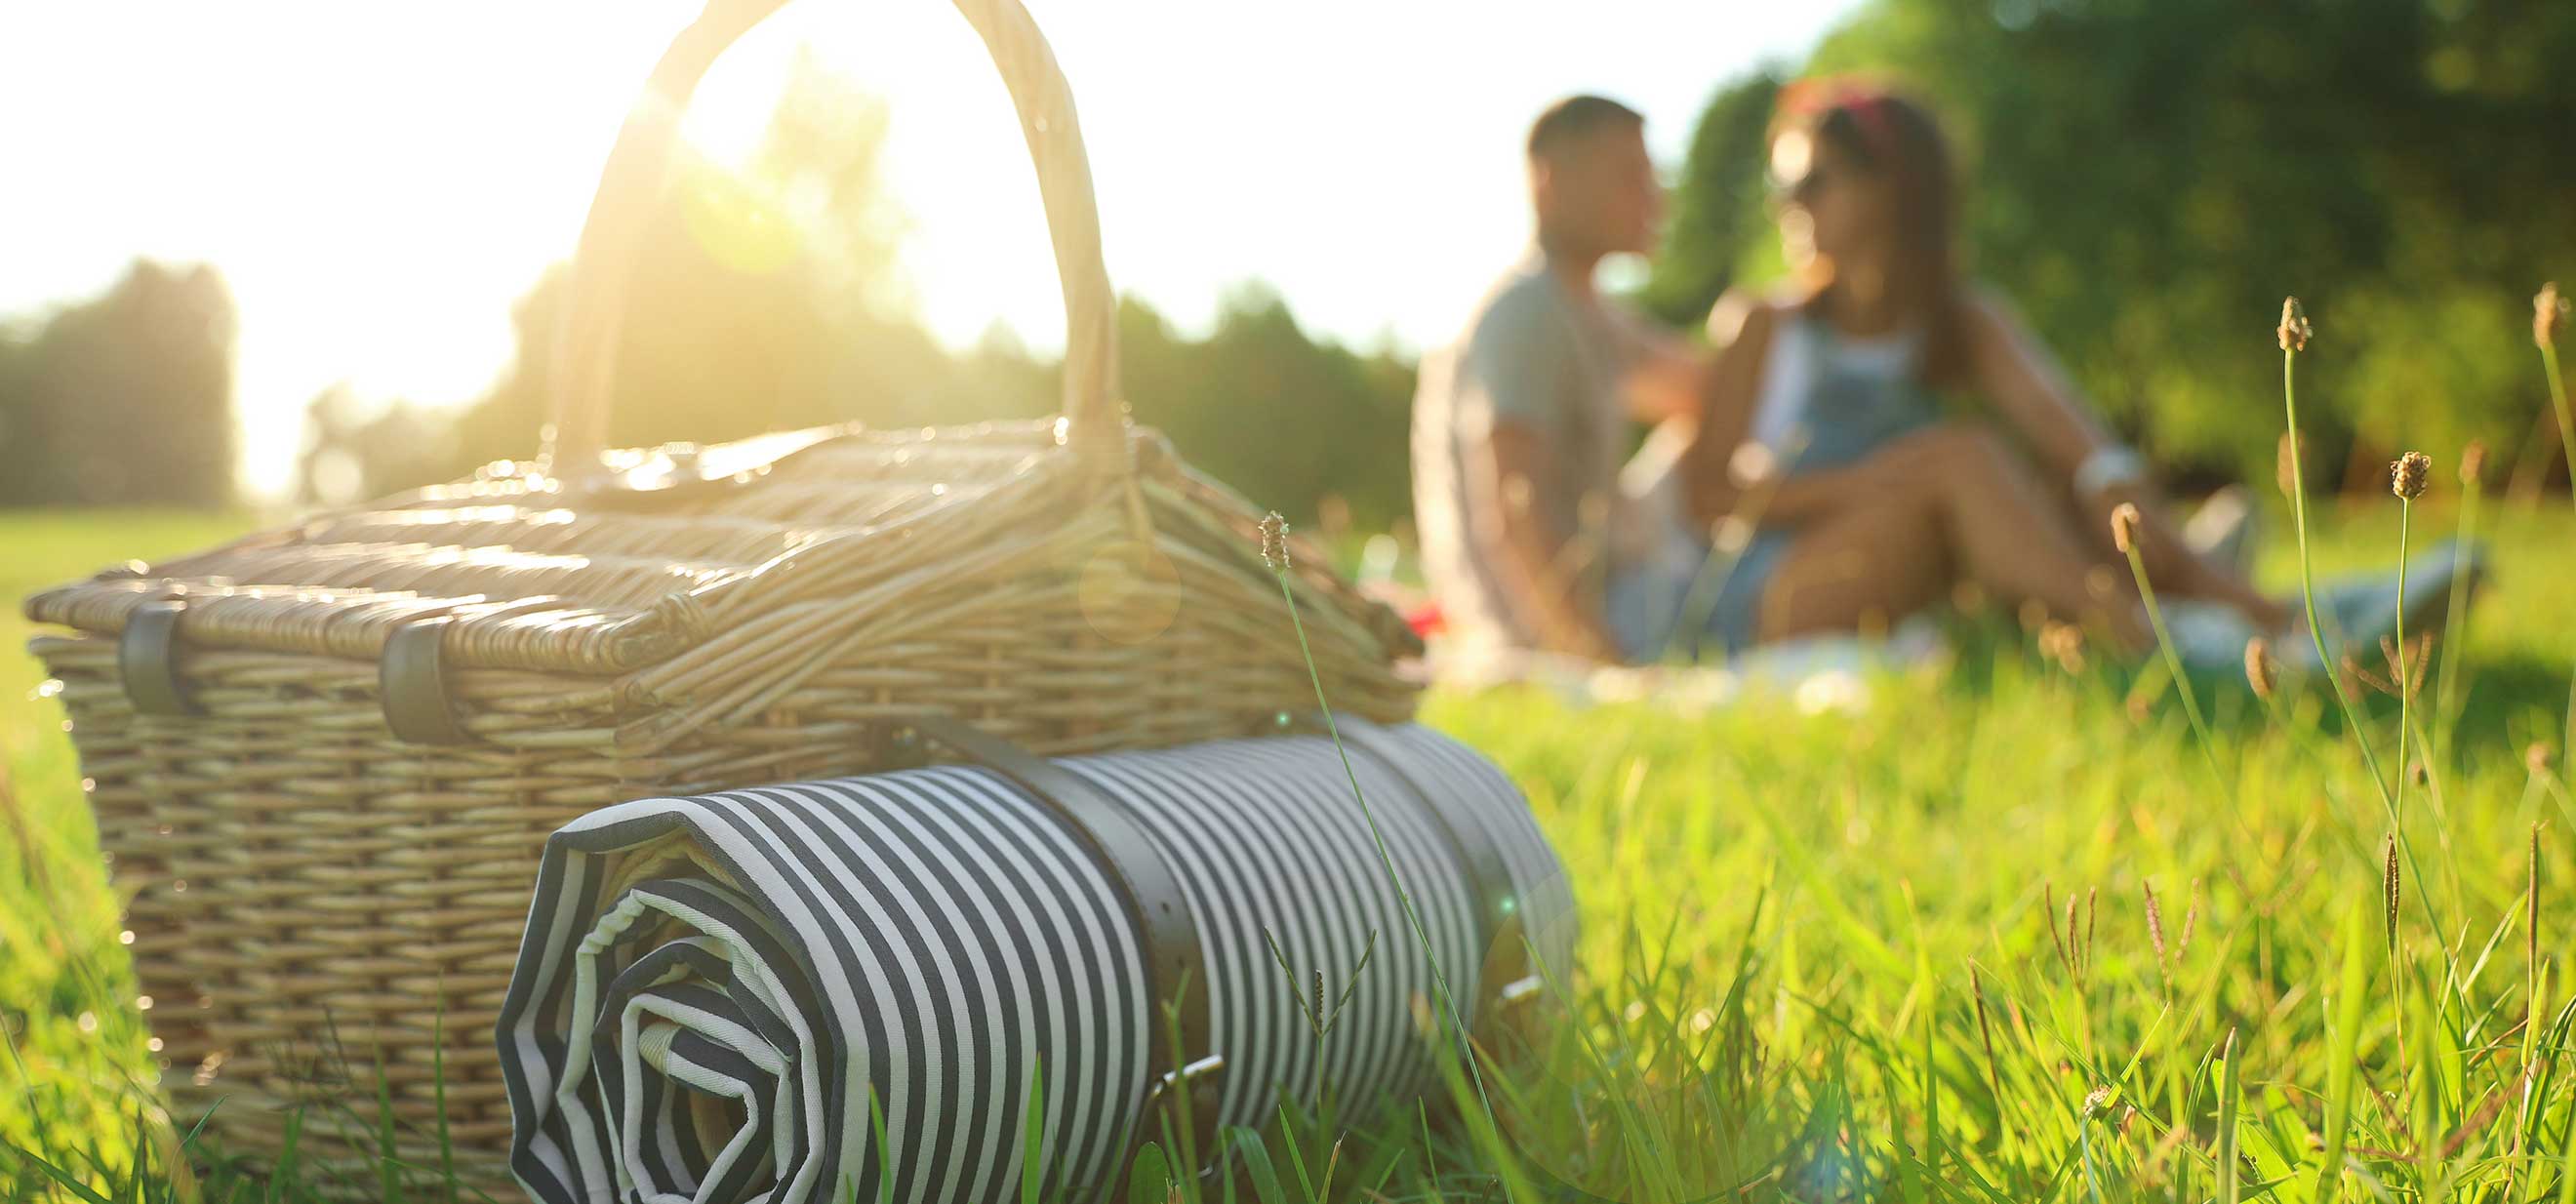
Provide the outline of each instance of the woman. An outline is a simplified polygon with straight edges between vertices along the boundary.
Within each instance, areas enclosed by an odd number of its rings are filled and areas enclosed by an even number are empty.
[[[2112,541],[2110,515],[2124,503],[2138,507],[2137,547],[2180,641],[2195,661],[2233,661],[2249,636],[2288,629],[2291,611],[2185,543],[2147,483],[2141,458],[2109,437],[2037,341],[1995,296],[1968,286],[1957,273],[1953,168],[1938,129],[1924,108],[1886,92],[1829,82],[1792,88],[1771,143],[1779,229],[1798,283],[1779,298],[1723,300],[1710,326],[1721,345],[1696,438],[1682,466],[1691,515],[1720,538],[1704,626],[1683,606],[1683,627],[1705,631],[1731,649],[1810,634],[1874,630],[1947,596],[1963,581],[2007,602],[2081,624],[2131,652],[2146,650],[2154,636],[2130,575]]]

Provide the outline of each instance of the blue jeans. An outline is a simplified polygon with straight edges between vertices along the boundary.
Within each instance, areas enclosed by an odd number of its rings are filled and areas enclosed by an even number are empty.
[[[1768,581],[1791,542],[1789,531],[1758,531],[1742,553],[1730,561],[1693,541],[1687,549],[1677,547],[1665,555],[1614,570],[1608,580],[1605,619],[1623,657],[1631,663],[1653,663],[1678,655],[1696,661],[1714,651],[1723,656],[1736,655],[1758,643],[1761,601]]]

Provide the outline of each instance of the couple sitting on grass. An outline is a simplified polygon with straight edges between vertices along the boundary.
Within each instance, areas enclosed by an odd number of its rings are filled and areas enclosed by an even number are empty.
[[[1538,244],[1487,295],[1457,343],[1424,361],[1413,431],[1416,507],[1426,573],[1453,641],[1623,664],[1722,653],[1807,637],[1880,632],[1968,586],[2008,604],[2078,625],[2132,655],[2154,643],[2147,610],[2113,541],[2112,513],[2135,506],[2135,543],[2180,653],[2196,666],[2237,665],[2256,635],[2287,651],[2307,647],[2292,607],[2257,590],[2234,561],[2172,523],[2137,454],[2111,438],[2037,340],[1999,299],[1958,276],[1952,167],[1936,124],[1916,103],[1862,86],[1828,82],[1789,89],[1770,145],[1777,225],[1798,286],[1780,296],[1723,298],[1708,321],[1712,353],[1664,333],[1594,289],[1594,268],[1606,255],[1652,251],[1662,200],[1637,113],[1609,99],[1576,96],[1543,113],[1527,139]],[[2418,630],[2469,566],[2461,551],[2429,554],[2399,595],[2388,574],[2321,593],[2330,633],[2368,648],[2403,615]],[[1661,424],[1631,463],[1631,421]]]

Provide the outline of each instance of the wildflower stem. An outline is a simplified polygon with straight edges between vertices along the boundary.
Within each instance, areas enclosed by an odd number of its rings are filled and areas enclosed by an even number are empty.
[[[2134,541],[2124,541],[2123,550],[2137,586],[2152,630],[2180,697],[2184,710],[2211,770],[2223,788],[2233,791],[2216,753],[2214,740],[2201,713],[2178,651],[2169,635],[2140,553]]]
[[[2284,350],[2284,389],[2287,424],[2295,450],[2289,461],[2294,527],[2297,537],[2302,601],[2309,634],[2331,693],[2360,748],[2371,779],[2394,820],[2397,806],[2358,714],[2337,673],[2335,656],[2328,650],[2316,607],[2305,503],[2303,456],[2296,453],[2299,428],[2295,396],[2295,350]]]
[[[1273,565],[1310,678],[1326,730],[1333,743],[1385,873],[1395,889],[1407,921],[1431,970],[1443,1021],[1455,1035],[1462,1060],[1466,1066],[1489,1129],[1499,1131],[1466,1024],[1462,1020],[1445,971],[1432,946],[1410,891],[1405,887],[1339,733],[1289,583],[1285,558]]]
[[[2541,354],[2564,456],[2571,479],[2571,502],[2576,502],[2576,426],[2571,426],[2570,405],[2554,343],[2550,338],[2536,339]],[[2562,749],[2576,749],[2576,672],[2571,674],[2567,709],[2562,736]]]
[[[2555,414],[2563,453],[2571,466],[2570,473],[2576,473],[2576,428],[2571,428],[2569,401],[2554,343],[2544,342],[2539,346]]]
[[[2335,657],[2328,651],[2316,608],[2305,507],[2302,455],[2292,454],[2290,461],[2294,525],[2297,534],[2302,598],[2310,636],[2319,657],[2320,668],[2363,757],[2372,783],[2378,790],[2407,870],[2413,873],[2420,887],[2415,893],[2418,907],[2438,941],[2446,930],[2432,906],[2428,885],[2401,820],[2397,799],[2383,773],[2359,713],[2337,674]],[[2294,368],[2296,351],[2285,343],[2284,358],[2285,413],[2294,451],[2297,446],[2298,434]],[[2457,982],[2457,960],[2446,940],[2440,943],[2450,972],[2445,985]]]
[[[2404,801],[2408,775],[2408,718],[2412,693],[2405,622],[2405,604],[2411,522],[2412,499],[2400,496],[2401,516],[2398,550],[2397,583],[2399,603],[2394,621],[2396,690],[2400,706],[2397,754],[2397,777],[2392,804],[2396,822],[2402,826]]]

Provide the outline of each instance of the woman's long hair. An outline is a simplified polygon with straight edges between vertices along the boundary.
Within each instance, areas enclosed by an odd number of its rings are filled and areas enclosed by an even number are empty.
[[[1892,190],[1894,244],[1887,287],[1902,311],[1920,316],[1926,338],[1920,368],[1924,383],[1936,387],[1954,386],[1966,375],[1967,346],[1964,299],[1957,254],[1957,180],[1946,141],[1928,109],[1890,91],[1851,81],[1831,78],[1798,82],[1783,90],[1771,138],[1797,129],[1806,132],[1818,148],[1829,146]],[[1836,284],[1829,274],[1814,281],[1804,307],[1819,318]]]

